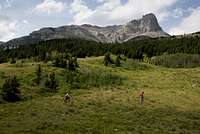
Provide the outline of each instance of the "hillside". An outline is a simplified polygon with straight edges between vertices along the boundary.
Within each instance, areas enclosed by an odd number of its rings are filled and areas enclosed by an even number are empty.
[[[88,88],[73,89],[70,93],[73,97],[71,103],[65,104],[63,101],[64,92],[69,89],[65,82],[65,70],[61,68],[52,67],[50,62],[46,63],[40,63],[43,71],[43,78],[47,74],[53,71],[56,73],[56,77],[59,83],[59,92],[54,94],[45,94],[41,91],[43,90],[42,85],[38,87],[31,85],[33,79],[35,78],[34,73],[38,63],[25,59],[22,65],[20,60],[15,64],[12,65],[8,63],[2,64],[0,66],[0,85],[2,85],[5,79],[10,75],[17,75],[21,84],[20,88],[25,99],[16,103],[6,103],[0,104],[0,130],[1,134],[24,134],[41,133],[45,134],[66,133],[74,134],[81,133],[107,133],[111,134],[122,133],[144,133],[153,134],[158,133],[167,134],[172,133],[176,134],[181,133],[189,133],[196,134],[200,133],[200,95],[199,84],[200,68],[188,69],[172,69],[157,67],[147,64],[131,60],[123,61],[121,67],[116,67],[112,66],[106,67],[103,64],[103,57],[98,57],[92,58],[77,59],[80,66],[80,71],[89,72],[93,70],[107,80],[106,73],[102,73],[102,70],[107,70],[112,74],[122,77],[122,83],[113,85],[111,83],[104,85],[103,80],[100,87],[92,85]],[[145,91],[145,100],[143,105],[140,104],[138,96],[141,91]]]

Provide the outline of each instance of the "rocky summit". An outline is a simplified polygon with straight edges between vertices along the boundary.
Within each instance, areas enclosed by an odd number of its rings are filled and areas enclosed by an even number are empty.
[[[163,37],[169,37],[170,35],[163,31],[161,27],[159,25],[157,19],[155,15],[151,13],[151,14],[144,15],[141,19],[131,21],[126,24],[122,25],[106,26],[104,27],[89,25],[90,24],[78,25],[63,26],[56,28],[50,28],[52,27],[43,28],[37,31],[32,32],[29,36],[26,36],[8,41],[6,44],[9,45],[14,45],[33,44],[42,41],[54,39],[58,39],[77,38],[81,38],[83,39],[106,43],[119,42],[121,43],[129,40],[132,39],[140,37],[148,37],[152,38]]]

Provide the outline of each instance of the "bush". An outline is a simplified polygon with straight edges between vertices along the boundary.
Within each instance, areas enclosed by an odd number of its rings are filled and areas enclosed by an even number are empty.
[[[14,102],[20,100],[20,92],[19,88],[20,84],[18,81],[16,76],[12,77],[11,79],[11,77],[4,81],[6,82],[4,83],[2,89],[2,93],[3,99],[10,102]]]
[[[58,86],[57,82],[55,78],[55,73],[53,72],[54,73],[50,74],[49,78],[46,82],[45,85],[48,90],[48,92],[54,93],[57,92],[58,88]]]
[[[146,54],[143,54],[143,62],[148,63],[150,62],[150,60]]]
[[[116,74],[115,74],[108,70],[98,69],[94,69],[90,70],[88,69],[84,69],[80,71],[71,72],[73,71],[67,71],[66,74],[66,80],[67,84],[71,87],[69,88],[74,89],[87,88],[94,87],[103,87],[110,86],[121,85],[124,78]]]

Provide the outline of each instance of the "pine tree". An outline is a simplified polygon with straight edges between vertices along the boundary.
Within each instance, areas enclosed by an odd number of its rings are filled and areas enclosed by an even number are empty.
[[[110,53],[106,53],[105,56],[104,61],[104,65],[107,66],[110,64],[113,64],[113,62],[110,56]]]
[[[74,57],[74,65],[75,67],[79,67],[77,59],[77,57]]]
[[[57,92],[58,88],[58,85],[55,77],[55,73],[54,72],[50,74],[49,78],[46,82],[45,85],[48,89],[48,91],[53,93]]]
[[[55,67],[60,67],[60,60],[57,56],[54,63]]]
[[[16,63],[16,59],[13,57],[12,56],[10,63],[11,64],[15,64]]]
[[[75,71],[76,69],[76,63],[74,62],[78,62],[74,60],[73,57],[70,57],[68,60],[68,69],[71,71]]]
[[[15,75],[12,79],[11,77],[7,79],[3,85],[2,89],[2,93],[3,99],[10,102],[14,102],[20,100],[19,93],[20,95],[20,91],[19,89],[20,83],[18,81],[16,76]]]
[[[41,65],[38,65],[38,67],[35,73],[36,75],[35,83],[38,85],[40,85],[41,81],[42,77],[41,79],[42,72]]]
[[[121,64],[120,59],[121,61],[121,58],[119,54],[116,58],[115,64],[116,66],[120,66]]]

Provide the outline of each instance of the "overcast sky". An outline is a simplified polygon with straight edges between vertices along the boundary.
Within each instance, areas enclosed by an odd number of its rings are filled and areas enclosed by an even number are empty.
[[[0,0],[0,41],[6,41],[18,37],[26,35],[35,30],[37,30],[43,27],[56,27],[64,25],[75,24],[82,24],[86,23],[103,26],[108,25],[119,24],[123,24],[133,19],[137,19],[142,17],[142,15],[149,13],[153,13],[156,15],[161,26],[164,30],[172,35],[177,34],[181,34],[195,32],[200,31],[200,0]]]

